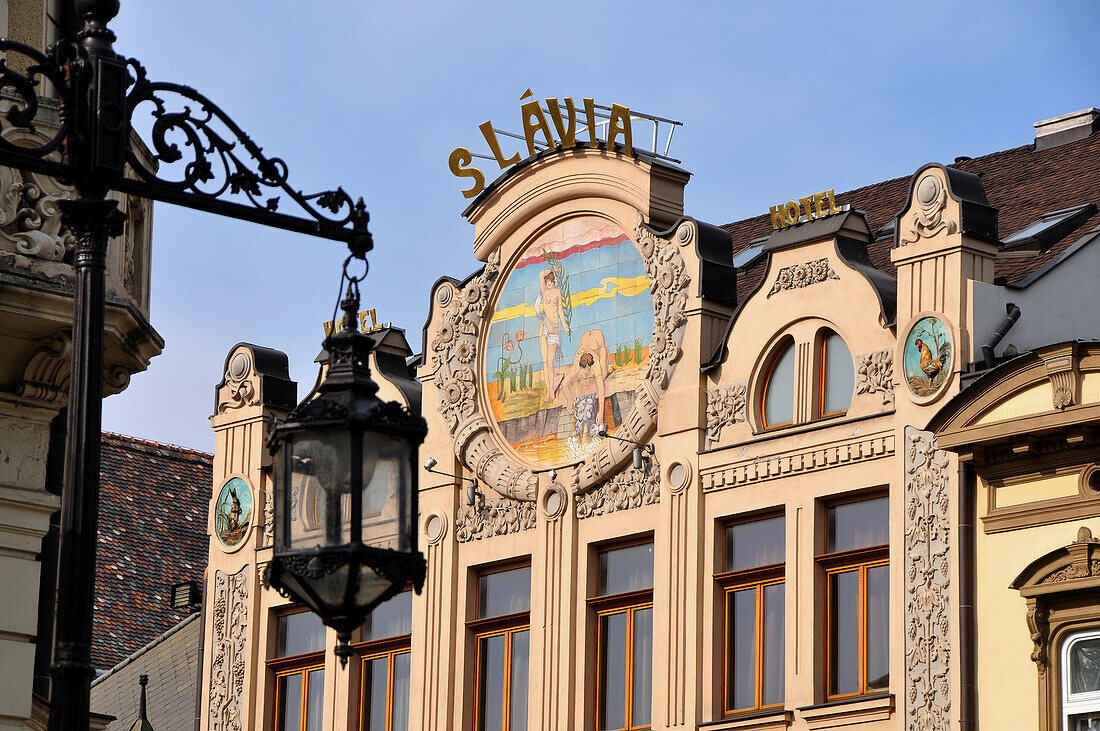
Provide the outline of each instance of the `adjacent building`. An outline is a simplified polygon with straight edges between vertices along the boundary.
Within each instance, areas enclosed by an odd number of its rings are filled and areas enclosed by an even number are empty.
[[[421,453],[419,540],[429,565],[423,593],[408,592],[377,610],[355,639],[358,656],[343,670],[331,652],[334,634],[258,582],[271,550],[271,495],[263,427],[296,405],[283,354],[243,343],[228,354],[211,421],[216,433],[204,634],[201,728],[517,731],[524,729],[808,729],[1089,728],[1100,719],[1100,520],[1100,478],[1096,474],[1100,367],[1094,283],[1100,274],[1100,111],[1091,109],[1038,123],[1035,141],[1014,150],[922,166],[910,175],[849,192],[800,191],[755,218],[719,227],[695,220],[682,208],[689,172],[631,145],[630,135],[537,151],[476,193],[466,211],[481,269],[464,278],[442,277],[434,286],[418,357],[397,329],[378,330],[371,365],[385,397],[421,411],[431,427]]]

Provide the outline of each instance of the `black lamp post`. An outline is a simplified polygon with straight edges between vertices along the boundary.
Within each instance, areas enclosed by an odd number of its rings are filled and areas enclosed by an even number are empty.
[[[367,365],[372,339],[357,331],[359,297],[357,280],[352,280],[341,306],[345,313],[342,328],[326,339],[327,371],[318,388],[273,429],[268,445],[273,455],[275,513],[274,554],[263,575],[266,584],[315,611],[325,624],[337,630],[338,643],[334,651],[345,667],[352,650],[349,644],[352,631],[361,626],[372,609],[411,584],[419,594],[425,576],[425,559],[417,548],[417,450],[428,432],[425,420],[398,403],[381,401]]]
[[[70,387],[58,557],[58,576],[49,729],[55,731],[88,728],[90,682],[94,673],[90,661],[98,514],[106,250],[108,238],[122,233],[122,217],[107,192],[116,191],[346,243],[360,259],[372,246],[365,205],[339,188],[308,194],[288,184],[289,170],[283,159],[268,156],[221,108],[192,88],[174,83],[150,81],[142,64],[114,52],[115,35],[107,26],[119,11],[119,0],[67,0],[84,23],[76,33],[43,51],[0,37],[0,91],[9,104],[0,116],[0,126],[42,131],[50,128],[39,120],[39,92],[47,81],[60,101],[60,124],[37,144],[22,140],[16,144],[0,133],[0,165],[47,175],[76,185],[79,199],[60,202],[62,221],[77,241],[72,260],[75,281]],[[340,570],[356,593],[378,602],[385,599],[385,590],[375,595],[351,577],[363,566],[376,567],[360,550]],[[149,139],[135,146],[134,117],[147,112],[152,121]],[[381,429],[384,420],[359,422],[358,411],[344,427],[367,432],[368,422]],[[341,386],[360,399],[366,388],[350,374]],[[355,533],[365,541],[374,537],[366,524]],[[350,358],[362,350],[333,348],[334,354],[347,352]],[[407,516],[400,525],[414,539]],[[353,478],[373,485],[368,474]],[[362,500],[358,492],[350,492],[348,500]],[[344,406],[357,406],[352,398]]]

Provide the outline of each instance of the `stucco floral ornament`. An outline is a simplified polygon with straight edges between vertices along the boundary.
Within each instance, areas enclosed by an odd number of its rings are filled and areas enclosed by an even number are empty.
[[[958,225],[952,220],[945,220],[943,216],[946,207],[948,194],[943,182],[937,173],[929,171],[918,181],[914,194],[915,207],[910,219],[905,226],[905,231],[899,238],[899,246],[915,242],[923,237],[931,237],[945,230],[947,234],[954,234]]]
[[[531,502],[503,498],[481,502],[473,506],[463,505],[458,508],[455,523],[455,538],[460,543],[514,533],[535,528],[536,521],[535,505]]]
[[[720,440],[722,429],[726,426],[745,421],[746,396],[747,390],[745,383],[707,390],[706,423],[707,427],[706,436],[708,448]]]

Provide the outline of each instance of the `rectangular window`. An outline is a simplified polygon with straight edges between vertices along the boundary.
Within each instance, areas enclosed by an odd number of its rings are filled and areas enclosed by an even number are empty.
[[[360,731],[407,731],[409,724],[410,670],[410,640],[412,613],[412,591],[405,591],[377,607],[352,638],[361,661],[360,680]]]
[[[276,703],[274,728],[278,731],[319,731],[322,727],[324,684],[324,654],[326,631],[318,616],[308,611],[296,611],[277,616],[275,658],[269,661],[269,667],[275,674]]]
[[[529,626],[531,571],[529,566],[480,573],[478,577],[478,587],[474,614],[476,618],[467,624],[475,641],[475,731],[526,731],[528,706]]]
[[[727,525],[725,532],[723,571],[715,577],[724,592],[723,653],[724,713],[729,714],[782,706],[784,702],[784,570],[785,528],[783,515]]]
[[[598,557],[597,597],[589,601],[596,613],[597,646],[598,650],[597,665],[596,715],[598,731],[631,731],[650,728],[651,699],[653,612],[652,598],[653,576],[653,551],[652,542],[601,551]]]
[[[828,700],[887,690],[889,685],[888,648],[889,624],[889,505],[887,496],[832,505],[826,508],[826,553],[816,558],[825,571],[826,637],[826,693]]]

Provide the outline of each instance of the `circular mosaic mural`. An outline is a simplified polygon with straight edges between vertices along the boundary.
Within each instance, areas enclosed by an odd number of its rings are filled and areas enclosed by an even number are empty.
[[[234,548],[242,542],[249,528],[253,514],[253,504],[251,491],[246,481],[239,477],[234,477],[227,481],[219,493],[214,512],[215,530],[220,541],[228,548]]]
[[[953,353],[951,335],[946,325],[938,318],[930,316],[919,319],[910,330],[905,342],[903,360],[903,370],[905,378],[912,393],[919,397],[927,397],[936,393],[951,374]]]
[[[571,219],[545,232],[522,252],[500,291],[483,348],[486,394],[496,425],[506,441],[524,458],[544,466],[565,464],[585,457],[601,446],[600,425],[613,435],[631,410],[636,386],[646,375],[654,321],[653,300],[640,251],[625,233],[606,219],[590,216]]]

